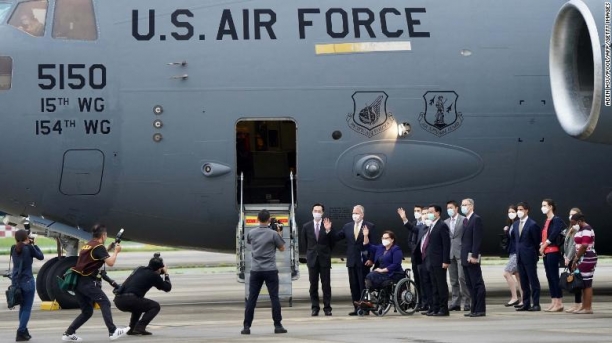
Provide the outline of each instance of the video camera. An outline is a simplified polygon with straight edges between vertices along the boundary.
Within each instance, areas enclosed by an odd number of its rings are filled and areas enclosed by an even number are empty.
[[[283,225],[274,217],[270,219],[270,226],[269,224],[270,229],[280,232],[283,230]]]
[[[124,232],[124,230],[123,228],[119,230],[119,231],[115,237],[115,238],[114,242],[110,244],[108,249],[106,250],[110,250],[114,249],[115,245],[121,243],[122,236]]]
[[[117,283],[117,282],[109,277],[106,270],[101,270],[99,273],[100,278],[110,284],[114,289],[113,293],[114,292],[121,286]]]

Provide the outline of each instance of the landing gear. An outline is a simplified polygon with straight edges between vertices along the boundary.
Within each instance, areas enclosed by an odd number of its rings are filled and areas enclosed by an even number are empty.
[[[59,288],[58,278],[63,278],[64,273],[71,267],[75,266],[78,256],[70,256],[68,257],[60,257],[57,261],[48,271],[45,276],[46,288],[49,299],[57,301],[57,302],[62,309],[72,309],[79,308],[78,302],[76,296],[68,291],[64,291]]]
[[[43,265],[39,270],[36,279],[36,287],[37,293],[39,297],[42,301],[49,301],[53,300],[49,297],[47,290],[46,283],[46,276],[48,275],[48,271],[55,265],[58,260],[58,257],[54,257],[45,263]]]

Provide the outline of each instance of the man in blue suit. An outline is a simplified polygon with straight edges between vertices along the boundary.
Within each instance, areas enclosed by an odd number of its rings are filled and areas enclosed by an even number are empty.
[[[461,250],[460,257],[466,281],[466,285],[470,292],[471,300],[471,312],[463,315],[467,317],[481,317],[486,315],[486,306],[485,302],[486,296],[486,290],[482,274],[480,253],[481,255],[481,248],[484,231],[481,217],[474,213],[474,200],[469,198],[463,200],[461,204],[461,211],[465,214],[466,218],[464,219],[463,230],[461,241]]]
[[[335,234],[336,240],[346,239],[346,243],[347,247],[346,252],[346,265],[348,269],[350,289],[353,302],[355,309],[348,314],[352,316],[357,315],[357,306],[355,305],[361,298],[362,293],[365,287],[365,276],[368,272],[372,264],[368,260],[367,249],[364,248],[364,243],[363,228],[367,227],[369,230],[370,244],[380,244],[380,240],[375,232],[375,225],[364,220],[364,207],[360,205],[356,205],[353,209],[352,216],[353,221],[345,224],[343,228]]]
[[[528,217],[529,210],[529,206],[526,202],[522,202],[517,205],[517,215],[520,220],[513,223],[513,230],[518,233],[516,240],[517,254],[517,263],[523,295],[523,305],[515,309],[518,311],[541,311],[539,300],[540,296],[540,284],[537,273],[537,264],[539,257],[539,245],[541,241],[541,228],[535,221]],[[533,297],[533,307],[531,301]]]

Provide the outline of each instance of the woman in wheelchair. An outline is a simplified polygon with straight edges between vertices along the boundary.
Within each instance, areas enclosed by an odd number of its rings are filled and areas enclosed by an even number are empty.
[[[382,245],[373,245],[369,244],[368,229],[364,228],[363,232],[364,238],[364,247],[370,251],[369,256],[373,256],[373,260],[369,261],[374,264],[374,270],[366,275],[365,282],[366,292],[384,288],[393,285],[406,276],[402,268],[401,263],[403,259],[403,254],[401,248],[395,244],[396,237],[392,231],[385,231],[382,236]],[[371,302],[367,300],[362,300],[355,303],[362,308],[375,308],[376,306]]]

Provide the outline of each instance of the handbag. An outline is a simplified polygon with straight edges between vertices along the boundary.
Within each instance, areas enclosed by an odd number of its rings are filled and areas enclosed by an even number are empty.
[[[9,309],[14,309],[17,305],[21,305],[23,301],[22,291],[15,279],[18,280],[22,270],[22,266],[23,260],[21,260],[19,266],[18,272],[16,276],[12,281],[12,283],[5,292],[7,301],[7,305]],[[9,274],[10,276],[10,271],[12,259],[12,255],[15,246],[12,246],[10,251],[9,264]]]
[[[561,274],[559,284],[562,289],[566,290],[571,293],[576,293],[581,291],[584,287],[584,282],[582,276],[578,270],[571,272],[566,268]]]
[[[76,288],[78,282],[79,276],[80,275],[71,268],[69,268],[65,273],[62,278],[58,276],[57,275],[59,288],[64,291],[70,292],[74,292]]]

